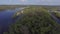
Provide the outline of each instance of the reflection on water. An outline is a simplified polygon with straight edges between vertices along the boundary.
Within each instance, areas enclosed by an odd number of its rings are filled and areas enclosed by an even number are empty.
[[[13,9],[15,10],[4,10],[0,12],[0,28],[1,26],[0,30],[0,34],[2,34],[2,32],[7,31],[9,25],[15,22],[15,21],[16,20],[11,17],[15,14],[13,13],[16,13],[17,9]]]

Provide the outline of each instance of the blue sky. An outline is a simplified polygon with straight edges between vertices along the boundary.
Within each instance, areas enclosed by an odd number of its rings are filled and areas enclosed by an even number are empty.
[[[21,5],[19,4],[26,5],[31,5],[29,4],[36,5],[60,5],[60,0],[0,0],[0,5],[14,5],[12,4],[17,5],[15,4]]]

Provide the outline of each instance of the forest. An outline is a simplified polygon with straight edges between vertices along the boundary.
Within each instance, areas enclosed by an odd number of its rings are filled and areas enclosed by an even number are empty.
[[[41,7],[31,6],[22,10],[24,11],[23,14],[20,14],[24,16],[21,18],[19,17],[18,21],[17,19],[16,22],[17,23],[11,24],[11,26],[9,26],[9,28],[7,32],[4,32],[4,34],[60,34],[60,24],[55,21],[50,15],[47,8],[43,7]]]

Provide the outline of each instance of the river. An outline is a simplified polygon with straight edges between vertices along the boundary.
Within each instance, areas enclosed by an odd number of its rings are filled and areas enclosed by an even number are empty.
[[[12,9],[14,10],[7,9],[9,10],[4,10],[0,11],[0,34],[4,34],[2,33],[5,32],[8,30],[8,26],[13,23],[14,23],[16,19],[13,19],[12,16],[16,13],[17,9]],[[20,11],[20,8],[19,9]]]
[[[56,22],[60,24],[60,19],[57,18],[53,13],[53,11],[48,11],[50,15],[55,21]]]

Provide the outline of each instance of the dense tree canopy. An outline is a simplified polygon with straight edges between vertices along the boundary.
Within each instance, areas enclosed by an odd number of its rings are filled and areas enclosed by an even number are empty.
[[[44,8],[40,7],[30,7],[28,8],[27,8],[23,10],[24,12],[24,14],[22,18],[18,20],[17,21],[16,23],[11,26],[10,27],[8,32],[4,32],[4,34],[60,34],[60,28],[59,30],[60,26],[60,25],[54,21],[52,17],[51,17],[47,11],[49,11]]]

